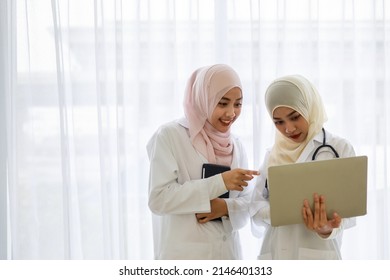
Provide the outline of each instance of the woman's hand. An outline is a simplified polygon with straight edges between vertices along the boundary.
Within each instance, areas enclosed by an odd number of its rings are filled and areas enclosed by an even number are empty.
[[[325,196],[314,193],[313,197],[314,201],[314,214],[311,209],[307,199],[304,200],[302,210],[302,214],[305,224],[308,229],[316,232],[324,237],[328,237],[331,233],[334,228],[338,228],[341,223],[341,217],[337,213],[333,213],[333,219],[328,220],[326,212]]]
[[[249,181],[253,179],[255,174],[256,175],[260,175],[258,171],[243,169],[232,169],[234,170],[227,171],[222,173],[222,177],[224,181],[225,185],[228,190],[232,190],[243,191],[244,187],[248,186],[247,180],[248,181]]]
[[[225,200],[221,198],[217,198],[210,201],[211,211],[210,213],[200,213],[196,214],[196,217],[199,223],[206,223],[214,219],[219,218],[223,216],[228,216],[228,210],[227,205]]]

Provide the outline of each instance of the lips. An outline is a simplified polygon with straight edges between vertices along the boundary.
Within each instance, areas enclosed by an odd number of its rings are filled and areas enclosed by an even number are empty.
[[[290,138],[294,139],[298,139],[301,135],[301,133],[297,134],[289,136]]]
[[[220,121],[223,125],[228,126],[229,126],[234,120],[235,119],[225,120],[220,119]]]

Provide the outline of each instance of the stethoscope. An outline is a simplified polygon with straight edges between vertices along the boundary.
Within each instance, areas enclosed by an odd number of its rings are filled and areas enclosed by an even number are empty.
[[[324,128],[322,128],[323,136],[323,140],[322,145],[318,146],[315,150],[312,157],[312,161],[316,160],[317,155],[321,149],[326,148],[330,148],[330,149],[334,154],[336,158],[339,158],[339,154],[338,153],[332,145],[326,144],[326,133]],[[267,179],[265,183],[265,187],[263,190],[263,196],[266,200],[267,199],[269,198],[269,194],[267,181]]]
[[[326,135],[325,130],[326,129],[322,128],[323,134],[323,144],[316,148],[315,152],[313,153],[312,160],[313,161],[315,160],[318,153],[322,148],[330,148],[331,150],[334,154],[336,158],[339,158],[339,155],[333,146],[326,144]]]

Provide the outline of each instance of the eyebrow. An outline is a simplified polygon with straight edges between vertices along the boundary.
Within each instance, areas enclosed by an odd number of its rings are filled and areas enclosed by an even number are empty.
[[[293,111],[286,116],[286,117],[290,117],[294,114],[298,112],[294,110],[295,111]],[[273,117],[273,119],[278,120],[282,118],[279,118]]]
[[[221,100],[224,100],[231,101],[231,99],[224,97],[222,97]],[[234,101],[238,101],[243,99],[243,97],[241,97],[237,99]]]

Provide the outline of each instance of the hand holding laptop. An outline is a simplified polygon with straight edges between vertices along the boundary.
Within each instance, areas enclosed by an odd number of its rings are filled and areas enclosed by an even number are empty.
[[[314,206],[312,211],[311,207],[310,207],[308,199],[305,199],[303,203],[302,212],[303,219],[306,226],[309,229],[316,232],[324,237],[328,237],[331,233],[333,229],[339,227],[341,223],[341,218],[335,211],[333,214],[333,219],[328,220],[326,209],[325,196],[314,193],[313,196]]]
[[[367,214],[367,156],[357,156],[353,157],[324,160],[273,166],[268,169],[268,180],[271,224],[273,226],[277,226],[303,223],[302,208],[302,204],[305,199],[314,205],[312,212],[312,215],[324,215],[323,211],[327,212],[327,219],[330,220],[334,219],[334,211],[342,218],[361,216]],[[313,193],[322,194],[326,199],[326,208],[325,210],[325,199],[321,205],[320,199],[317,203],[313,201]],[[314,210],[316,208],[322,208],[320,212]],[[317,221],[322,219],[318,216]],[[313,216],[313,224],[315,219]]]

